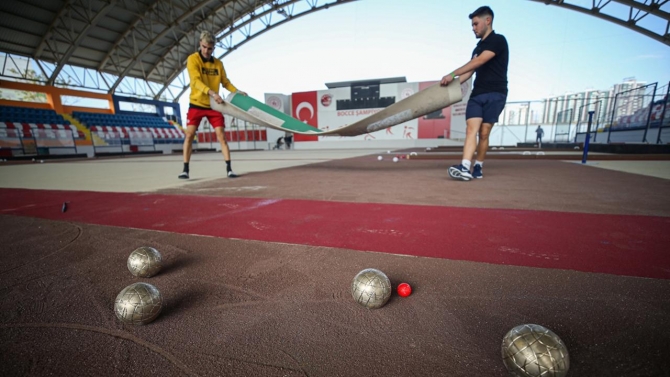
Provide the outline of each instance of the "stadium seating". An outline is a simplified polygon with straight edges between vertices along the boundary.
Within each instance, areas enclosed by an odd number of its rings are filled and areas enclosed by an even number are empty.
[[[60,131],[64,131],[68,130],[72,132],[72,136],[76,139],[84,139],[86,136],[67,120],[53,110],[10,106],[0,106],[0,136],[7,135],[8,132],[15,136],[17,134],[21,137],[32,137],[34,130]],[[58,135],[54,133],[54,137],[65,137],[66,132],[62,132],[63,135]]]
[[[52,109],[42,109],[8,106],[0,106],[0,120],[5,121],[24,123],[36,123],[59,124],[68,124],[70,123]]]
[[[106,114],[74,111],[71,115],[91,131],[106,140],[119,138],[121,144],[131,144],[133,138],[139,142],[152,144],[183,143],[184,137],[183,132],[164,119],[156,115],[146,115]],[[0,138],[32,137],[37,135],[37,130],[44,130],[48,132],[40,133],[41,137],[56,138],[70,138],[70,130],[74,139],[84,140],[86,136],[74,125],[53,110],[10,106],[0,106]]]
[[[122,138],[127,139],[133,135],[146,134],[152,134],[155,144],[172,143],[183,143],[184,137],[184,133],[162,118],[156,115],[138,115],[116,114],[107,114],[84,112],[73,112],[73,116],[88,128],[92,132],[97,134],[104,139],[109,139],[109,135],[117,135]]]

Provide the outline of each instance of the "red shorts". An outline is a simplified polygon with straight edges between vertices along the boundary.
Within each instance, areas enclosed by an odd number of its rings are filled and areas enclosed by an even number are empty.
[[[224,118],[221,112],[209,109],[189,108],[187,114],[187,126],[193,126],[198,127],[201,122],[203,117],[206,117],[213,128],[223,127],[225,128]]]

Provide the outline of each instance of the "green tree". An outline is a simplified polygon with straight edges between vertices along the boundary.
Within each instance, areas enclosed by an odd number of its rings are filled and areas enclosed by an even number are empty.
[[[47,95],[42,92],[38,92],[21,90],[17,92],[19,98],[10,98],[6,96],[0,91],[0,99],[13,99],[21,101],[30,102],[47,103]],[[25,71],[25,76],[15,68],[10,68],[9,71],[13,74],[19,76],[23,80],[31,82],[47,82],[46,77],[29,68]],[[71,79],[64,80],[59,78],[55,81],[57,85],[67,86],[71,86]]]

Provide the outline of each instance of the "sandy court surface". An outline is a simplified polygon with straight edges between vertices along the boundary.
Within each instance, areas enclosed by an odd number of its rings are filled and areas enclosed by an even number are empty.
[[[181,156],[164,156],[0,166],[0,375],[157,376],[505,376],[500,351],[501,338],[513,327],[525,323],[542,324],[557,333],[570,349],[570,376],[663,376],[669,371],[670,279],[648,277],[670,275],[666,229],[670,222],[670,180],[617,169],[558,161],[490,160],[485,164],[483,181],[459,182],[448,179],[445,168],[458,160],[376,161],[385,151],[279,151],[235,153],[234,168],[242,177],[230,180],[217,175],[225,167],[219,154],[202,152],[194,158],[191,182],[177,181]],[[114,298],[125,286],[140,281],[155,285],[164,297],[163,313],[147,326],[124,325],[114,316]],[[386,272],[394,288],[401,282],[410,282],[415,292],[405,299],[393,294],[386,307],[368,311],[354,302],[349,289],[354,275],[369,266]],[[163,254],[165,266],[156,277],[142,279],[131,276],[125,264],[129,253],[139,246],[153,246]],[[626,267],[631,273],[602,272],[605,266]],[[446,257],[425,257],[426,248]],[[67,213],[60,212],[63,200],[70,201]],[[643,166],[663,171],[664,164]],[[390,252],[402,244],[403,255]]]

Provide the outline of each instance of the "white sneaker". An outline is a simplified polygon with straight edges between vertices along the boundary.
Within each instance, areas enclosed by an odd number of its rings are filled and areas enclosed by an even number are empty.
[[[461,164],[458,165],[454,165],[448,169],[448,173],[451,178],[459,180],[468,181],[472,179],[473,177],[469,170],[469,169],[466,168]]]
[[[232,171],[228,171],[227,176],[230,178],[236,178],[239,176],[237,175]]]
[[[182,179],[189,179],[189,173],[187,172],[183,172],[177,176],[179,177],[177,178]]]

